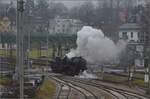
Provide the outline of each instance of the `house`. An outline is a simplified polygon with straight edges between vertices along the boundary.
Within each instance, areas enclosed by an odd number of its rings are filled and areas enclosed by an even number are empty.
[[[128,23],[121,25],[119,28],[118,37],[119,35],[119,40],[124,40],[128,43],[127,46],[127,53],[130,54],[130,57],[133,62],[135,66],[139,67],[143,67],[144,65],[144,48],[143,44],[144,45],[143,41],[144,37],[143,34],[145,34],[141,32],[141,29],[139,25],[135,23]]]
[[[74,19],[64,18],[60,18],[59,16],[54,19],[50,20],[49,24],[50,22],[49,32],[50,34],[57,33],[64,33],[71,34],[75,34],[82,28],[83,24],[80,20]]]
[[[15,34],[16,32],[16,25],[15,24],[11,24],[11,22],[8,17],[2,17],[4,18],[0,18],[0,33],[4,32],[2,33],[6,32],[10,32]]]
[[[138,24],[134,23],[128,23],[121,25],[119,28],[119,39],[121,39],[125,40],[129,42],[139,42],[140,40],[139,36],[140,30],[140,26],[139,28]]]
[[[15,35],[16,31],[16,26],[11,24],[11,23],[8,17],[2,17],[4,18],[0,18],[0,49],[5,49],[16,48],[16,45],[14,43],[16,42],[11,42],[14,44],[12,45],[11,45],[6,42],[9,42],[13,40],[9,38],[8,34],[11,35]],[[6,34],[8,38],[6,40]]]
[[[136,0],[135,4],[136,2],[136,5],[144,5],[148,3],[150,1],[148,0]]]

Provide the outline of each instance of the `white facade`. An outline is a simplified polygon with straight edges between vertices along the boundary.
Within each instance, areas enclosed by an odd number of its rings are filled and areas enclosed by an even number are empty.
[[[11,49],[11,47],[6,43],[2,46],[1,42],[0,45],[0,49]],[[16,49],[16,44],[13,44],[12,47],[14,49]]]
[[[127,30],[126,31],[124,30],[122,31],[120,31],[119,34],[119,39],[124,39],[129,42],[131,41],[138,42],[139,40],[139,36],[138,38],[139,33],[138,35],[139,32],[138,31],[130,30],[131,31]]]
[[[148,0],[136,0],[136,4],[139,5],[144,5],[148,2],[150,1]]]
[[[122,24],[124,25],[120,26],[119,31],[119,39],[123,39],[127,41],[128,42],[140,42],[140,28],[137,24],[133,23],[128,23],[126,24]]]
[[[134,61],[135,65],[135,66],[140,67],[144,67],[144,46],[139,44],[139,46],[137,43],[136,47],[136,51],[137,55],[135,59],[135,63]]]
[[[144,59],[139,60],[141,59],[135,59],[135,66],[138,67],[144,67]]]
[[[119,27],[119,31],[118,33],[119,39],[122,39],[128,42],[128,45],[132,46],[133,49],[130,49],[129,47],[128,51],[132,50],[130,51],[134,50],[133,53],[135,57],[134,60],[134,65],[137,67],[143,67],[144,65],[144,59],[143,50],[144,52],[143,44],[142,44],[140,39],[141,39],[140,35],[141,36],[140,26],[137,25],[139,24],[133,23],[127,23],[125,24],[124,24]]]
[[[56,19],[50,20],[50,24],[49,31],[51,34],[56,33],[62,33],[75,34],[81,29],[83,25],[81,21],[80,20],[72,19],[65,19],[58,17],[54,18]]]

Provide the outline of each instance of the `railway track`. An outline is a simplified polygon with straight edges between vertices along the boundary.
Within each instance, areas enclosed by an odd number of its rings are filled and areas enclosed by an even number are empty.
[[[102,90],[104,90],[102,91],[108,94],[106,95],[110,95],[112,98],[110,99],[127,99],[127,97],[123,94],[117,92],[107,89],[101,87],[101,88],[93,86],[93,85],[88,84],[84,82],[84,83],[80,81],[75,81],[71,79],[72,80],[68,79],[70,80],[66,79],[60,78],[58,78],[62,80],[62,79],[67,82],[69,82],[75,85],[81,85],[79,86],[89,85],[85,87],[88,87],[86,88],[87,90],[89,86],[90,86],[94,87],[97,91]],[[95,94],[95,99],[101,99],[101,97],[104,97],[102,98],[107,99],[106,96],[99,96],[98,93],[96,96],[96,93],[92,93]],[[92,91],[94,92],[93,89]],[[89,90],[90,90],[90,89],[89,88]],[[90,99],[90,98],[89,97],[89,99]]]
[[[87,97],[89,96],[85,93],[91,94],[90,95],[96,98],[93,99],[97,99],[97,97],[94,93],[87,89],[83,87],[78,85],[78,84],[82,84],[94,87],[98,89],[101,89],[110,94],[117,99],[149,99],[149,97],[147,97],[141,94],[139,94],[125,90],[116,88],[109,86],[109,87],[100,83],[92,82],[89,83],[88,81],[84,81],[80,79],[68,78],[67,79],[62,77],[63,78],[57,77],[57,78],[62,80],[60,81],[62,81],[66,84],[62,84],[65,85],[69,86],[69,90],[70,88],[70,87],[79,91],[83,94],[84,94],[85,97]],[[48,60],[34,59],[33,59],[31,60],[35,62],[33,62],[34,64],[45,65],[42,63],[46,63],[44,62]],[[8,60],[10,60],[9,57]],[[2,57],[1,59],[3,59]],[[87,99],[89,98],[85,98]],[[4,59],[5,61],[5,58]],[[62,88],[63,90],[63,87]]]
[[[69,95],[71,94],[65,94],[65,96],[64,95],[64,93],[63,86],[70,88],[69,89],[68,93],[69,91],[70,93],[71,89],[74,89],[75,90],[79,93],[83,95],[79,98],[77,99],[98,99],[96,95],[92,92],[89,90],[88,90],[85,88],[81,86],[77,85],[74,84],[63,80],[55,77],[50,76],[49,75],[50,79],[56,80],[55,81],[60,83],[61,85],[61,87],[58,94],[57,99],[71,99],[69,98],[70,96]],[[63,96],[66,97],[67,98],[59,98]]]
[[[69,99],[69,96],[71,89],[70,87],[62,84],[61,83],[58,94],[56,97],[56,99]]]
[[[65,78],[67,77],[57,77],[63,79],[66,81],[74,83],[74,82],[79,83],[80,83],[91,86],[101,89],[110,94],[114,96],[115,98],[116,99],[148,99],[150,98],[143,95],[138,94],[136,93],[121,89],[119,89],[112,87],[108,86],[98,83],[97,83],[86,81],[81,80],[70,77]]]
[[[95,80],[93,83],[93,81],[89,83],[99,86],[105,86],[103,87],[108,88],[115,91],[122,93],[126,96],[127,96],[127,99],[135,99],[133,98],[138,99],[149,99],[150,97],[148,96],[142,95],[144,94],[134,92],[129,90],[118,88],[116,88],[112,86],[107,86],[97,82],[96,84]]]

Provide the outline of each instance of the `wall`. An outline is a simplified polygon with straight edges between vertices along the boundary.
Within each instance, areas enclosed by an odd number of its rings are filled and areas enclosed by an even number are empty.
[[[123,32],[127,32],[127,35],[128,39],[127,40],[128,42],[132,40],[136,42],[139,41],[138,32],[139,31],[129,30],[123,30],[119,32],[119,39],[122,39],[123,37]],[[131,37],[131,31],[133,33],[133,37]]]

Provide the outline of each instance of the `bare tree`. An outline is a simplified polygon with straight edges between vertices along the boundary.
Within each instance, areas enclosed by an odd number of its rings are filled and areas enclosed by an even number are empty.
[[[37,5],[35,7],[35,12],[36,10],[35,14],[36,16],[41,17],[46,20],[47,19],[48,19],[49,15],[48,11],[49,13],[48,9],[49,5],[47,0],[38,0],[37,3]]]
[[[79,19],[84,22],[88,25],[93,26],[94,24],[95,14],[95,10],[94,6],[92,2],[86,1],[88,2],[86,2],[82,5],[81,6],[79,10]]]
[[[52,3],[54,2],[50,3],[49,9],[50,17],[51,18],[53,18],[57,16],[66,17],[68,17],[68,8],[62,3]]]
[[[73,7],[69,10],[69,17],[75,19],[79,19],[79,9],[81,9],[77,6]]]

